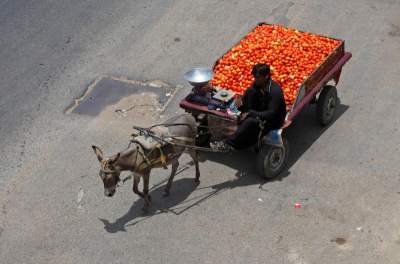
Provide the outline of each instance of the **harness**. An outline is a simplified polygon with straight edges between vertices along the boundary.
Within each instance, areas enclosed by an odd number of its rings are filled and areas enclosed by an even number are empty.
[[[191,129],[193,128],[189,124],[185,123],[176,123],[172,124],[156,124],[148,128],[139,127],[137,126],[132,126],[135,130],[139,131],[139,135],[140,135],[154,139],[157,143],[146,155],[145,148],[140,141],[139,141],[134,138],[138,135],[132,134],[133,138],[130,143],[134,143],[138,146],[137,149],[138,152],[142,157],[145,162],[149,167],[153,166],[157,163],[158,159],[151,161],[148,156],[154,152],[152,151],[158,150],[161,164],[164,169],[167,169],[167,163],[168,155],[165,154],[162,148],[167,145],[179,146],[184,144],[178,144],[170,142],[171,139],[180,141],[189,142],[194,142],[194,139],[189,137],[168,135],[166,136],[162,135],[158,135],[151,129],[161,126],[165,127],[180,126],[186,126]],[[172,158],[176,155],[172,155],[171,159]]]
[[[136,152],[135,163],[137,162],[137,158],[139,154],[140,154],[143,160],[143,162],[137,165],[137,167],[135,171],[139,171],[143,169],[145,169],[141,167],[144,163],[145,164],[150,167],[151,166],[153,166],[153,162],[148,158],[148,155],[152,153],[154,149],[150,150],[150,151],[146,156],[144,149],[144,147],[137,141],[132,140],[131,143],[136,143]],[[166,165],[164,167],[166,170]]]
[[[172,155],[168,156],[170,155],[165,154],[165,153],[162,148],[163,146],[160,144],[158,144],[146,154],[145,152],[145,148],[141,145],[142,144],[134,139],[133,140],[132,138],[131,143],[135,143],[137,147],[137,151],[135,159],[136,164],[138,155],[141,155],[143,162],[138,165],[137,166],[137,171],[139,171],[147,167],[151,167],[155,165],[160,161],[163,168],[167,170],[167,163],[168,159],[172,159],[179,154]],[[159,153],[159,160],[157,157],[155,160],[151,160],[149,157],[156,149]],[[174,143],[166,142],[166,144],[175,145]],[[142,166],[145,165],[145,167]]]

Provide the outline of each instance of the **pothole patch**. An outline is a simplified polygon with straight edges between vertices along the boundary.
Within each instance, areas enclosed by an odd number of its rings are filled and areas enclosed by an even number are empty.
[[[106,108],[116,104],[124,98],[136,95],[157,97],[156,98],[154,107],[161,111],[162,111],[172,97],[179,86],[175,87],[159,80],[147,81],[130,80],[122,77],[113,77],[105,76],[97,79],[91,84],[88,87],[82,96],[74,101],[65,111],[66,114],[76,114],[93,116],[97,116]],[[130,110],[128,107],[123,109],[117,109],[121,115]],[[131,105],[132,109],[137,106]]]

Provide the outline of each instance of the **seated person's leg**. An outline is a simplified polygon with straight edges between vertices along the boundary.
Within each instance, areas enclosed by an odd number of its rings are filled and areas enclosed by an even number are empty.
[[[235,133],[231,138],[226,141],[226,143],[230,145],[236,149],[243,149],[248,148],[256,144],[257,143],[260,130],[259,123],[259,119],[249,117],[243,121],[239,126]]]

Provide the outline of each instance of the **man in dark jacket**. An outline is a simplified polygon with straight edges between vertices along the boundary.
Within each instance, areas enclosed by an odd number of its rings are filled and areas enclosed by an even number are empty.
[[[243,112],[240,117],[240,122],[238,128],[233,136],[228,140],[221,142],[215,142],[211,143],[211,147],[218,150],[227,151],[234,149],[244,149],[252,146],[256,144],[260,133],[260,122],[265,122],[265,126],[262,133],[265,134],[272,130],[281,128],[284,122],[286,115],[286,106],[282,90],[278,84],[272,80],[269,66],[265,64],[256,64],[252,71],[255,80],[252,86],[246,90],[242,100],[242,104],[238,109]]]

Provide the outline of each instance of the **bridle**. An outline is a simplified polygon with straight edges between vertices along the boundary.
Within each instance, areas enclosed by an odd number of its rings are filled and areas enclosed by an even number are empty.
[[[101,165],[100,172],[106,175],[109,174],[110,174],[114,177],[116,177],[116,184],[117,186],[119,181],[120,183],[120,177],[119,179],[120,171],[121,170],[116,169],[112,169],[108,168],[109,163],[109,159],[108,159],[101,161]],[[102,179],[103,180],[106,178],[101,175],[100,176]]]
[[[104,159],[106,160],[101,161],[101,166],[100,171],[101,171],[108,174],[118,172],[118,170],[114,169],[116,170],[109,169],[108,167],[109,159]]]

